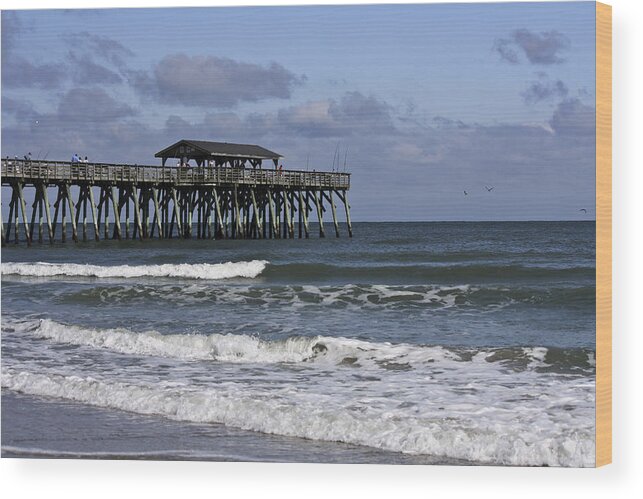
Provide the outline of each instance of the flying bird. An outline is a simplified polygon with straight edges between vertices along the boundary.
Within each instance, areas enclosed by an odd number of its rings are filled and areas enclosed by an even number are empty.
[[[463,191],[465,196],[469,195],[467,194],[469,193],[465,190]]]
[[[490,192],[494,189],[494,186],[489,187],[485,185],[485,187],[489,193]]]
[[[585,209],[581,209],[578,211],[584,212],[582,213],[587,213],[587,210]]]

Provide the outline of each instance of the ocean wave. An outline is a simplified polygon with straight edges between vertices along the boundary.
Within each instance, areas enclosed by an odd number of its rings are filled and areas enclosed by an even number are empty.
[[[236,363],[296,363],[303,362],[331,364],[336,366],[367,367],[390,370],[401,370],[421,368],[429,364],[447,367],[455,363],[474,362],[499,363],[505,368],[515,370],[533,369],[538,371],[573,372],[592,374],[594,369],[594,350],[578,348],[568,349],[537,347],[474,348],[405,344],[379,343],[341,337],[313,336],[293,336],[279,340],[264,340],[254,336],[235,334],[161,334],[156,331],[137,332],[126,329],[102,329],[68,325],[47,319],[13,324],[13,328],[31,332],[35,336],[62,343],[106,349],[124,354],[167,357],[189,360],[207,360]]]
[[[245,304],[256,306],[268,306],[272,305],[300,307],[315,306],[345,308],[376,308],[433,307],[448,308],[465,301],[470,290],[470,286],[437,286],[357,285],[351,284],[338,286],[290,285],[252,286],[237,285],[231,286],[214,286],[198,284],[184,285],[153,285],[137,284],[132,285],[97,286],[90,289],[62,294],[58,299],[64,303],[108,304],[115,303],[144,303],[147,299],[156,302],[169,300],[173,303],[183,305],[207,303],[222,303]]]
[[[1,269],[2,275],[14,275],[38,277],[68,276],[74,277],[120,278],[153,277],[215,280],[240,277],[245,278],[255,278],[264,271],[268,262],[263,260],[253,260],[251,261],[231,262],[215,264],[179,264],[102,266],[87,264],[63,263],[48,263],[44,262],[26,263],[12,262],[2,263]]]
[[[564,266],[504,263],[443,265],[426,262],[422,264],[399,265],[367,265],[361,266],[314,263],[293,263],[283,264],[273,263],[266,269],[265,278],[287,279],[293,282],[313,282],[339,279],[353,283],[376,282],[383,283],[398,282],[411,283],[434,282],[473,282],[494,280],[509,281],[524,279],[550,282],[554,280],[583,278],[592,279],[595,274],[595,266],[574,265]]]
[[[176,305],[186,306],[207,303],[248,305],[253,307],[288,306],[293,308],[322,307],[357,309],[448,309],[454,307],[476,307],[488,310],[515,304],[534,304],[557,307],[561,306],[595,308],[595,288],[591,286],[549,288],[480,286],[463,285],[457,286],[422,285],[352,284],[333,286],[295,285],[212,285],[197,283],[178,285],[140,284],[97,285],[89,289],[61,293],[57,298],[61,303],[76,304],[103,304],[138,303],[170,301]]]
[[[498,414],[486,419],[480,418],[475,422],[454,417],[389,413],[371,410],[358,411],[328,403],[321,394],[318,400],[285,400],[278,397],[259,397],[240,389],[230,390],[224,386],[212,388],[111,381],[87,376],[35,373],[2,367],[2,388],[37,396],[54,397],[92,405],[149,415],[158,415],[175,420],[203,423],[219,423],[247,430],[326,441],[344,442],[411,454],[422,454],[487,463],[511,465],[593,466],[595,457],[594,430],[589,421],[566,428],[517,423],[516,416],[508,417]]]
[[[381,284],[387,285],[401,283],[408,285],[429,283],[442,284],[475,283],[492,281],[511,282],[524,280],[547,283],[581,279],[584,284],[594,279],[595,267],[578,265],[572,266],[530,265],[494,263],[445,265],[426,262],[421,264],[371,265],[340,265],[320,263],[271,263],[265,260],[253,260],[240,262],[188,264],[114,265],[110,266],[70,263],[26,262],[12,262],[2,263],[1,274],[35,277],[54,277],[58,276],[112,278],[134,278],[157,277],[214,280],[238,277],[254,278],[260,275],[269,281],[280,282],[287,281],[292,284],[324,283],[329,282]]]

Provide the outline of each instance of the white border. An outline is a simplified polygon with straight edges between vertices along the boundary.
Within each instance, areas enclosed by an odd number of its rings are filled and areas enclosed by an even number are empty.
[[[641,96],[643,89],[641,50],[643,46],[643,3],[638,0],[612,0],[614,44],[614,187],[613,191],[614,277],[614,345],[614,464],[597,470],[359,465],[306,465],[229,463],[33,460],[1,459],[0,464],[0,492],[6,497],[76,498],[95,499],[133,496],[178,499],[244,497],[276,498],[295,497],[306,499],[337,497],[400,498],[411,496],[451,499],[466,496],[473,499],[492,498],[552,498],[633,497],[636,490],[643,491],[642,448],[643,410],[640,367],[643,356],[643,332],[639,299],[643,282],[641,267],[643,240],[642,232],[643,166],[640,153],[643,134]],[[104,0],[66,1],[55,1],[55,7],[64,8],[155,6],[174,6],[180,2],[163,0]],[[211,1],[188,0],[187,5],[282,5],[348,3],[336,0],[308,1],[281,0]],[[52,8],[51,2],[32,0],[0,0],[0,9]],[[355,0],[349,3],[397,3],[393,2]]]

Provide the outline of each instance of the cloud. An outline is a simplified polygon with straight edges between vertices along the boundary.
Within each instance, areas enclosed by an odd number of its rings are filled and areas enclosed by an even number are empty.
[[[2,112],[13,115],[19,115],[33,112],[33,108],[32,103],[24,99],[17,99],[2,95],[1,102]]]
[[[433,118],[433,122],[437,128],[459,128],[461,129],[468,128],[472,126],[467,124],[461,120],[456,120],[448,118],[441,116],[436,116]]]
[[[367,126],[374,130],[389,131],[393,128],[391,113],[392,109],[390,105],[384,101],[380,100],[373,96],[365,96],[359,92],[353,91],[345,94],[339,102],[333,102],[330,108],[330,113],[337,121],[361,127]]]
[[[190,56],[183,54],[174,54],[165,57],[155,65],[151,72],[143,71],[129,72],[130,82],[141,94],[155,99],[166,104],[176,104],[188,106],[203,106],[223,108],[232,107],[241,102],[252,102],[272,98],[289,99],[294,87],[303,84],[306,76],[297,76],[279,64],[273,62],[266,66],[236,61],[231,59],[212,56]]]
[[[92,160],[108,162],[122,162],[152,164],[151,160],[154,153],[170,143],[164,136],[144,123],[132,119],[113,121],[84,123],[83,127],[73,126],[68,122],[57,121],[57,114],[40,116],[39,124],[32,123],[22,126],[2,126],[2,143],[11,144],[11,150],[6,154],[21,156],[25,151],[40,152],[39,156],[51,159],[66,160],[74,153],[88,156]]]
[[[53,112],[35,115],[31,120],[15,120],[12,116],[34,112],[28,102],[4,100],[5,112],[13,113],[3,126],[3,139],[19,153],[24,149],[32,150],[42,147],[50,151],[49,158],[66,158],[70,153],[77,152],[104,161],[156,162],[151,158],[155,152],[181,138],[189,138],[263,144],[272,149],[290,154],[290,160],[296,160],[299,148],[308,147],[310,153],[330,162],[338,140],[344,143],[351,142],[351,155],[358,155],[361,147],[367,149],[366,157],[379,149],[384,141],[399,133],[393,125],[393,107],[374,96],[366,96],[358,92],[348,92],[336,99],[313,101],[271,112],[242,115],[232,112],[208,112],[201,118],[193,118],[199,112],[168,116],[161,126],[140,122],[137,110],[116,100],[101,88],[89,88],[79,87],[63,94],[57,107]],[[322,170],[325,163],[316,163],[312,155],[310,162]]]
[[[65,71],[61,65],[48,63],[42,64],[32,62],[23,57],[16,55],[15,50],[19,36],[26,30],[20,19],[15,12],[3,11],[1,22],[2,31],[1,35],[2,47],[2,84],[4,88],[31,88],[36,87],[44,89],[57,88],[65,77]]]
[[[332,99],[321,101],[314,101],[280,110],[277,116],[277,124],[290,132],[309,137],[350,136],[359,132],[374,134],[395,132],[392,115],[392,107],[384,101],[380,100],[373,96],[365,96],[358,91],[346,92],[339,100]]]
[[[1,104],[3,120],[13,116],[18,122],[31,121],[37,119],[38,113],[34,110],[33,105],[29,101],[22,99],[16,99],[3,95],[1,99]]]
[[[73,76],[73,82],[78,85],[86,85],[101,84],[101,85],[122,83],[123,79],[118,73],[102,65],[98,64],[92,60],[91,56],[87,55],[79,55],[74,52],[70,52],[69,57],[69,71]]]
[[[110,38],[85,32],[80,32],[67,35],[66,40],[69,45],[76,49],[82,49],[89,53],[94,57],[100,58],[108,62],[118,68],[124,68],[126,65],[125,59],[134,55],[132,51],[117,41]]]
[[[275,137],[285,136],[312,139],[347,137],[358,135],[368,135],[393,134],[398,133],[393,124],[392,107],[373,96],[365,96],[358,92],[348,92],[340,98],[305,102],[301,104],[280,109],[274,112],[260,113],[251,113],[242,117],[233,112],[215,112],[207,113],[202,122],[191,124],[182,117],[171,116],[165,125],[175,130],[176,136],[209,137],[223,136],[231,141],[256,140],[266,136]]]
[[[131,57],[135,54],[119,42],[107,37],[91,34],[87,32],[68,34],[64,39],[70,47],[66,66],[74,84],[78,85],[109,84],[119,84],[124,82],[123,75],[129,71],[126,61],[127,58]]]
[[[80,128],[90,123],[103,123],[117,120],[123,118],[134,116],[138,113],[127,104],[120,103],[110,96],[102,88],[73,88],[63,96],[58,106],[57,114],[54,118],[63,126],[69,127]]]
[[[570,40],[564,35],[555,30],[552,30],[547,32],[535,33],[525,29],[520,29],[514,31],[509,38],[495,40],[493,48],[505,62],[516,64],[520,62],[520,58],[519,54],[522,53],[531,64],[544,65],[558,64],[566,61],[558,54],[570,48]]]
[[[528,88],[522,93],[522,97],[527,104],[536,104],[542,101],[549,100],[553,98],[565,98],[568,94],[568,89],[564,82],[560,80],[550,81],[545,74],[540,74],[539,80],[533,81],[529,84]]]
[[[595,138],[596,113],[595,108],[585,105],[578,99],[573,98],[562,101],[556,108],[550,121],[551,128],[559,135],[570,138]]]
[[[14,13],[2,13],[2,84],[7,88],[39,88],[49,90],[59,88],[69,81],[77,85],[110,84],[122,83],[123,79],[117,71],[126,70],[124,58],[133,55],[131,51],[115,40],[87,33],[72,34],[66,37],[66,42],[72,47],[66,60],[41,64],[14,53],[17,37],[24,30],[19,19]],[[115,67],[116,71],[96,62],[98,58]]]
[[[493,49],[500,55],[501,59],[508,63],[515,64],[519,64],[519,55],[512,41],[508,39],[496,39],[494,42]]]
[[[5,61],[11,54],[16,42],[16,39],[23,29],[22,23],[14,11],[2,11],[1,20],[1,52],[2,60]]]
[[[64,66],[59,64],[35,64],[22,57],[11,56],[2,60],[2,86],[9,88],[27,88],[36,87],[44,89],[49,89],[58,88],[66,77]]]
[[[358,92],[347,92],[341,98],[307,102],[268,113],[252,113],[244,116],[233,112],[212,112],[197,120],[191,120],[189,115],[169,116],[161,128],[136,123],[137,110],[116,100],[100,88],[74,88],[63,95],[56,112],[37,115],[28,102],[3,97],[3,112],[15,116],[35,116],[40,122],[40,130],[47,128],[49,135],[41,135],[39,140],[49,143],[59,142],[65,148],[68,134],[81,137],[83,143],[97,142],[94,154],[113,154],[116,148],[133,161],[142,162],[165,145],[181,138],[258,143],[283,144],[284,151],[317,145],[332,149],[338,140],[349,145],[353,154],[362,149],[365,162],[374,164],[395,162],[396,156],[417,164],[450,170],[461,164],[473,169],[488,162],[492,172],[504,168],[503,175],[510,174],[513,168],[527,168],[549,154],[553,158],[565,158],[569,162],[574,154],[585,158],[593,150],[595,110],[576,99],[566,99],[559,104],[548,121],[541,126],[513,124],[483,125],[437,115],[431,123],[417,124],[409,123],[403,128],[394,127],[395,111],[389,104],[373,96],[366,96]],[[19,125],[7,124],[3,129],[10,129]],[[24,140],[29,139],[29,133],[22,133]]]
[[[57,107],[49,112],[37,112],[28,101],[2,96],[2,115],[13,118],[2,122],[2,143],[13,149],[8,153],[21,155],[26,151],[40,151],[50,159],[66,159],[74,152],[86,154],[93,158],[100,157],[102,161],[124,160],[136,152],[136,144],[130,141],[141,136],[141,132],[150,129],[140,123],[134,124],[133,120],[137,115],[137,111],[128,105],[120,103],[100,88],[73,88],[62,95]]]
[[[339,135],[338,124],[331,114],[330,109],[332,104],[332,100],[321,100],[319,101],[311,101],[284,109],[278,111],[276,122],[278,126],[301,135],[311,137],[334,136]],[[254,120],[259,121],[258,116]]]

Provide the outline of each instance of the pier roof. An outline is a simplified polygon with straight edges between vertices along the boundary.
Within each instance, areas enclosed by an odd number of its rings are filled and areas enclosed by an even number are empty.
[[[155,157],[166,159],[169,158],[185,158],[199,160],[218,158],[220,159],[253,160],[259,162],[263,160],[269,160],[278,161],[281,155],[257,145],[230,143],[183,139],[155,154]]]

